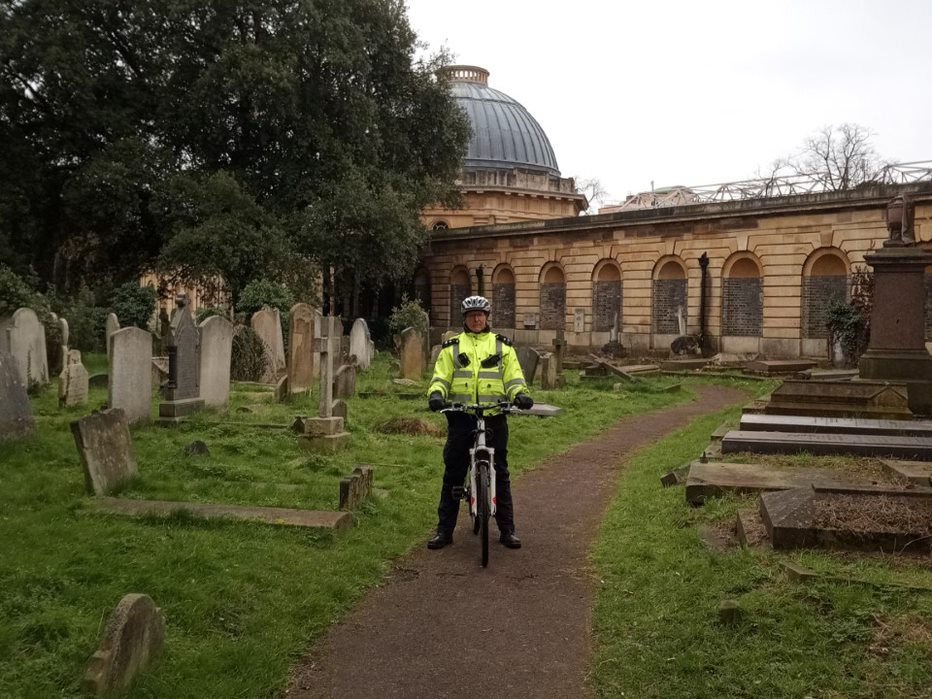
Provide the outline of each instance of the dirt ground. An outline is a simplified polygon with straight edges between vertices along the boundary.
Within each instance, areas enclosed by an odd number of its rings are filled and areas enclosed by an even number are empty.
[[[316,645],[294,668],[287,696],[320,698],[467,697],[498,695],[512,697],[590,697],[586,674],[592,656],[591,617],[595,586],[588,558],[597,530],[631,452],[687,425],[694,418],[747,399],[736,389],[704,387],[694,403],[624,420],[594,440],[578,445],[566,454],[552,458],[519,479],[513,486],[517,532],[524,542],[521,550],[509,550],[494,541],[487,570],[479,567],[479,542],[472,534],[468,516],[461,514],[453,545],[436,552],[422,547],[399,561],[392,575]]]

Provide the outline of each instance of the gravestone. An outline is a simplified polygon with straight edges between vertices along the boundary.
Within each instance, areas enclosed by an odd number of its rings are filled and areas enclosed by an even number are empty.
[[[333,386],[334,373],[333,366],[335,358],[339,356],[342,333],[342,324],[338,318],[329,316],[321,319],[322,336],[315,338],[315,349],[320,352],[320,391],[319,414],[317,418],[309,418],[304,421],[304,433],[299,438],[303,445],[313,449],[335,451],[343,447],[348,443],[349,435],[345,430],[344,418],[334,415]]]
[[[70,426],[84,469],[86,487],[89,493],[97,495],[106,495],[119,488],[138,475],[138,468],[125,414],[123,410],[117,408],[94,413],[79,420],[71,422]]]
[[[585,309],[574,309],[574,333],[581,333],[585,331]]]
[[[34,421],[26,389],[19,376],[18,370],[12,357],[8,352],[0,351],[0,439],[20,437],[30,434],[34,431]]]
[[[105,338],[108,361],[112,355],[112,350],[111,339],[114,333],[121,329],[121,326],[117,316],[113,313],[109,313],[106,318],[105,323]]]
[[[354,396],[356,391],[356,367],[351,364],[345,364],[338,369],[334,376],[333,397],[341,399],[349,398]]]
[[[229,404],[230,390],[233,325],[229,320],[220,316],[207,317],[199,326],[200,342],[200,396],[206,407],[226,410]]]
[[[88,400],[89,386],[89,375],[82,363],[80,350],[69,350],[64,361],[64,366],[60,374],[59,391],[59,406],[64,407],[69,407],[86,404]]]
[[[45,331],[44,327],[33,310],[28,308],[21,308],[13,313],[12,317],[0,322],[0,351],[6,351],[12,355],[21,381],[27,388],[32,385],[43,385],[49,382],[49,375]]]
[[[424,340],[421,334],[414,329],[409,327],[401,333],[400,360],[402,378],[417,380],[421,379],[425,370],[425,361]]]
[[[145,669],[164,646],[165,636],[165,625],[160,611],[149,596],[142,594],[129,594],[124,596],[109,618],[98,649],[90,659],[82,687],[85,692],[98,696],[108,696],[124,693],[132,684],[136,676]]]
[[[307,394],[311,388],[314,374],[313,367],[314,360],[313,349],[315,314],[315,309],[304,303],[297,303],[290,310],[290,320],[288,362],[288,379],[289,391],[293,394]]]
[[[346,401],[342,399],[335,399],[332,403],[332,416],[335,417],[342,418],[344,422],[344,427],[347,425],[348,409]]]
[[[560,376],[557,370],[557,365],[556,356],[551,353],[542,353],[540,356],[540,364],[541,386],[542,390],[554,390],[560,388]]]
[[[350,476],[342,479],[340,485],[339,510],[345,510],[357,509],[371,494],[373,482],[373,468],[369,466],[357,466]]]
[[[280,375],[286,368],[281,322],[278,309],[263,308],[252,316],[251,325],[253,329],[263,341],[266,350],[267,366],[260,382],[274,385]]]
[[[355,356],[359,369],[364,371],[368,369],[372,359],[373,349],[368,326],[365,320],[361,318],[357,318],[354,322],[350,332],[350,354]]]
[[[152,395],[152,333],[133,326],[115,331],[111,338],[112,352],[110,373],[108,384],[108,404],[111,409],[122,409],[129,425],[149,421]]]
[[[200,336],[185,299],[180,297],[171,320],[170,332],[167,338],[167,351],[169,359],[169,369],[168,380],[162,388],[163,401],[159,404],[159,420],[165,422],[175,422],[181,419],[204,406],[204,402],[200,395]]]
[[[556,370],[558,374],[563,371],[563,360],[565,355],[567,344],[565,337],[565,332],[561,326],[556,332],[556,337],[552,342],[553,348],[553,352],[556,358]]]
[[[526,381],[529,386],[533,383],[540,357],[539,353],[533,348],[527,345],[522,345],[515,348],[517,357]]]

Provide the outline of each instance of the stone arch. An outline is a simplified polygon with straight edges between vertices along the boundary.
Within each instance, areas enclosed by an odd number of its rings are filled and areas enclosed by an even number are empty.
[[[540,328],[544,330],[558,330],[564,328],[565,324],[566,302],[566,278],[562,266],[556,262],[551,262],[544,265],[541,270],[539,287],[540,291]]]
[[[845,302],[848,294],[850,264],[846,254],[838,248],[827,247],[817,249],[808,256],[803,266],[801,285],[801,333],[802,339],[824,339],[828,337],[828,331],[826,325],[829,307],[835,302]]]
[[[449,229],[449,225],[447,221],[442,219],[439,219],[434,221],[431,225],[431,229],[436,231],[441,230],[445,230]]]
[[[462,265],[458,265],[451,270],[450,277],[450,304],[449,327],[459,326],[461,318],[461,306],[463,299],[471,295],[471,280],[470,275],[466,267]]]
[[[620,265],[614,260],[606,259],[598,262],[593,269],[592,284],[592,292],[593,304],[592,313],[593,325],[592,330],[598,332],[610,331],[614,327],[617,316],[618,329],[622,328],[623,288]]]
[[[512,329],[516,327],[516,310],[515,275],[511,266],[506,263],[501,263],[493,270],[492,279],[492,325],[497,328]]]
[[[680,322],[686,328],[688,317],[688,285],[685,262],[676,255],[669,255],[660,258],[655,265],[652,276],[652,333],[663,335],[681,335]]]
[[[762,266],[756,256],[749,252],[738,252],[728,258],[723,266],[722,281],[722,303],[721,336],[744,337],[762,337],[763,307],[763,287]]]

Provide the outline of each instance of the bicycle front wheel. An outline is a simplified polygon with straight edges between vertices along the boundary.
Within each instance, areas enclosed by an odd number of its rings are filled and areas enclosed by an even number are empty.
[[[490,497],[490,490],[489,471],[487,466],[482,466],[477,474],[477,517],[481,542],[481,567],[487,567],[489,551]]]

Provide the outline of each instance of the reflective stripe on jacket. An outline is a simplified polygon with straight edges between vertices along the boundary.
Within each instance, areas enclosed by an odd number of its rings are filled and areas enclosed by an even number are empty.
[[[428,393],[438,392],[448,401],[452,402],[485,404],[503,400],[512,400],[519,392],[527,392],[527,385],[514,349],[491,332],[475,333],[463,332],[453,338],[440,352],[434,370]],[[482,366],[484,361],[490,366]]]

